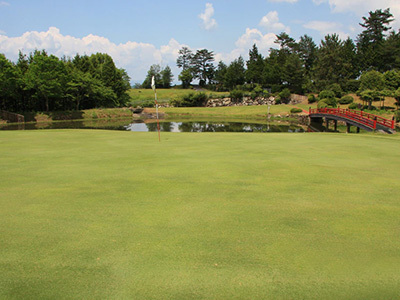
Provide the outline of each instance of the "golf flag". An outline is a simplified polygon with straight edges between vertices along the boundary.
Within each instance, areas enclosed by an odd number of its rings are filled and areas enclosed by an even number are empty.
[[[160,130],[159,119],[158,108],[157,97],[155,81],[155,77],[153,75],[152,77],[151,86],[153,90],[155,93],[155,104],[156,110],[157,122],[157,126],[158,132],[159,142],[161,141],[160,136]]]
[[[155,91],[156,91],[155,81],[155,77],[153,75],[152,77],[151,86],[154,92]]]

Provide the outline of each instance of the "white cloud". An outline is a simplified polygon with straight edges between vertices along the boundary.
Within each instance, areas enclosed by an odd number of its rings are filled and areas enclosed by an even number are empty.
[[[391,12],[396,19],[400,19],[400,0],[313,0],[314,3],[318,5],[322,3],[328,3],[332,11],[338,13],[354,12],[359,16],[367,16],[369,11],[373,11],[377,9],[383,9],[390,8]],[[393,24],[396,25],[393,27],[399,28],[400,22],[396,20]]]
[[[135,82],[143,81],[151,64],[156,64],[169,65],[175,75],[179,72],[176,67],[176,60],[179,50],[185,45],[178,43],[175,39],[171,39],[168,44],[157,48],[153,44],[133,42],[131,41],[121,44],[115,44],[106,38],[90,34],[82,38],[78,38],[61,34],[58,28],[52,27],[46,32],[29,31],[18,37],[8,37],[4,35],[0,35],[0,46],[1,52],[5,54],[7,58],[15,61],[18,57],[19,50],[26,54],[35,50],[45,49],[48,53],[53,54],[59,57],[64,56],[74,57],[77,53],[90,55],[90,54],[98,52],[108,53],[115,61],[117,67],[126,69],[131,78]]]
[[[214,9],[212,4],[210,3],[206,3],[206,7],[204,13],[200,13],[199,17],[203,22],[203,27],[207,30],[211,30],[216,28],[217,26],[217,24],[216,20],[212,18],[214,14]]]
[[[334,33],[338,34],[341,39],[346,39],[350,36],[349,35],[348,33],[343,32],[343,27],[340,23],[324,21],[311,21],[303,25],[304,28],[315,30],[320,32],[321,35],[324,36],[328,34],[332,34]]]
[[[295,3],[299,0],[267,0],[270,2],[279,2],[277,3],[282,2]]]
[[[241,55],[246,59],[248,56],[249,48],[250,50],[255,43],[259,51],[259,52],[265,56],[269,53],[270,48],[276,48],[279,46],[273,42],[277,39],[275,33],[268,33],[264,35],[260,30],[247,28],[245,33],[235,42],[236,48],[229,53],[218,53],[215,57],[216,61],[221,60],[228,63],[236,59]]]
[[[10,3],[4,1],[0,1],[0,7],[3,6],[10,6]]]
[[[285,31],[286,33],[290,33],[290,27],[285,26],[284,24],[279,22],[279,18],[278,13],[277,11],[270,11],[269,13],[262,18],[259,24],[259,26],[276,33],[281,33],[279,32]]]

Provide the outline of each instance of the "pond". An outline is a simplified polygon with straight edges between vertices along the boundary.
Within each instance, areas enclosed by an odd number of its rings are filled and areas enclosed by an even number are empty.
[[[164,132],[306,132],[306,127],[297,124],[287,122],[275,123],[257,123],[238,121],[240,122],[210,121],[191,121],[169,122],[163,121],[160,122],[160,130]],[[6,124],[0,125],[0,130],[27,130],[50,129],[97,129],[120,130],[139,132],[152,132],[157,131],[157,123],[152,120],[142,121],[144,120],[111,120],[87,120],[67,121],[45,122],[47,123]]]

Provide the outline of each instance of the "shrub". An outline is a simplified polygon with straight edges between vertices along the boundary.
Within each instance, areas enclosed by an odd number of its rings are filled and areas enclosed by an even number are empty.
[[[281,102],[286,104],[289,103],[291,94],[290,90],[287,88],[286,88],[282,90],[279,94],[281,101]]]
[[[314,94],[309,94],[308,97],[308,102],[309,104],[314,103],[318,100],[317,99]]]
[[[359,105],[356,103],[351,103],[348,108],[351,109],[359,109]]]
[[[333,91],[329,90],[324,90],[320,92],[319,97],[321,99],[326,99],[335,98],[335,93]]]
[[[358,91],[360,87],[360,81],[358,80],[352,79],[347,81],[346,81],[344,85],[344,90],[347,92],[352,92],[354,93]]]
[[[350,104],[354,102],[354,98],[352,96],[346,95],[348,96],[343,96],[342,98],[338,100],[338,103],[343,104]]]
[[[318,109],[323,108],[327,108],[328,106],[328,104],[322,100],[318,102],[317,108],[320,108]]]
[[[396,111],[395,114],[395,118],[396,122],[400,122],[400,111]]]
[[[277,104],[277,105],[282,103],[281,100],[280,96],[279,95],[275,97],[275,104]]]
[[[179,99],[175,99],[171,101],[171,104],[176,107],[200,107],[205,105],[208,99],[208,95],[202,92],[198,92],[196,93],[191,93],[184,95]]]
[[[231,91],[229,97],[230,97],[232,101],[236,102],[240,102],[243,98],[244,94],[245,93],[241,90],[236,89]]]
[[[292,114],[299,113],[303,112],[303,110],[299,108],[292,108],[290,111]]]
[[[330,85],[328,90],[332,91],[333,92],[335,97],[340,98],[343,96],[343,91],[340,85],[336,83],[335,83],[331,85]]]
[[[155,107],[155,101],[149,100],[144,102],[143,102],[141,106],[144,107],[148,108],[152,108]]]
[[[263,88],[259,85],[257,84],[253,90],[252,89],[250,97],[254,100],[258,97],[262,97],[266,95],[265,94]]]

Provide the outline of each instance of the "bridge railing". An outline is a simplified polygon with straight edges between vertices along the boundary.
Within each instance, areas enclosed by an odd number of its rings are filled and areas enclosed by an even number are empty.
[[[361,111],[347,109],[337,108],[319,108],[315,109],[310,109],[308,114],[316,114],[320,113],[325,114],[330,114],[343,117],[352,120],[369,127],[376,130],[377,124],[393,129],[395,128],[395,123],[394,119],[390,120],[379,116]]]

